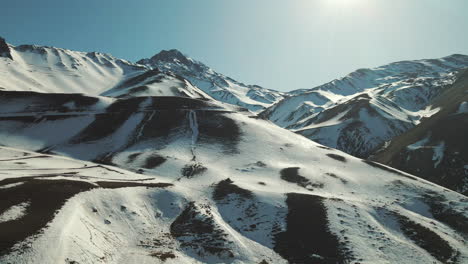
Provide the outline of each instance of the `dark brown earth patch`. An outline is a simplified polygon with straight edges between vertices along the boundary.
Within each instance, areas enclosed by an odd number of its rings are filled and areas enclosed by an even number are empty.
[[[340,180],[343,184],[347,184],[348,182],[349,181],[339,176],[334,173],[325,173],[325,175],[326,175],[333,178]]]
[[[127,163],[131,163],[135,161],[138,156],[139,156],[143,153],[138,152],[140,153],[136,153],[130,154],[127,158]]]
[[[241,129],[235,121],[219,112],[207,111],[197,111],[197,116],[199,128],[199,140],[204,143],[211,144],[216,143],[222,145],[224,154],[235,154],[239,153],[238,144],[240,142],[242,135]]]
[[[429,193],[425,194],[423,199],[426,204],[429,205],[431,214],[439,221],[446,224],[452,228],[456,230],[466,238],[468,238],[468,219],[464,214],[468,209],[468,199],[460,202],[466,205],[463,211],[458,211],[454,209],[449,205],[447,200],[443,197],[436,194]]]
[[[308,189],[317,188],[323,188],[325,184],[317,182],[312,182],[308,179],[305,177],[300,175],[299,172],[300,167],[290,167],[288,168],[282,169],[280,172],[280,176],[282,180],[292,183],[294,183],[301,187]]]
[[[217,201],[220,201],[226,198],[230,195],[232,194],[236,194],[243,198],[247,199],[251,199],[253,196],[251,191],[241,188],[234,184],[232,180],[228,178],[224,180],[223,180],[216,184],[214,190],[213,195],[213,199]]]
[[[144,118],[140,125],[136,130],[140,130],[139,131],[138,141],[153,140],[159,138],[165,142],[170,142],[172,138],[180,134],[180,136],[186,136],[185,132],[188,122],[186,122],[186,111],[179,109],[169,110],[165,109],[163,110],[158,110],[154,115],[151,110],[146,113]]]
[[[95,114],[95,121],[94,121],[81,131],[78,135],[73,138],[70,142],[76,144],[84,142],[93,141],[101,139],[111,135],[127,121],[132,115],[136,114],[139,107],[142,102],[148,98],[142,97],[135,97],[135,98],[123,100],[119,100],[111,105],[106,109],[106,113],[100,114]]]
[[[418,179],[417,178],[392,168],[370,160],[361,160],[365,163],[375,168],[381,169],[391,173],[397,174],[397,175],[405,177],[413,180],[418,181]]]
[[[46,111],[51,112],[62,112],[69,109],[63,105],[67,103],[74,103],[77,109],[75,110],[81,110],[86,107],[96,104],[100,100],[95,97],[86,96],[82,94],[78,94],[46,93],[42,93],[26,91],[0,91],[0,103],[3,105],[12,102],[12,101],[24,103],[27,102],[28,108],[23,110],[30,112],[42,112]]]
[[[224,258],[232,258],[234,256],[230,248],[228,246],[233,242],[226,239],[227,235],[224,231],[217,226],[214,220],[209,206],[196,206],[194,202],[191,202],[175,220],[170,227],[171,234],[179,241],[182,248],[190,249],[200,256],[205,256],[207,253],[213,255]]]
[[[300,186],[306,188],[310,183],[310,181],[306,178],[300,175],[299,174],[299,167],[289,167],[291,168],[286,168],[281,170],[280,172],[281,178],[282,179],[289,182],[294,183],[295,183]]]
[[[346,162],[347,161],[345,157],[337,154],[330,153],[326,154],[326,155],[331,158],[342,162]]]
[[[130,182],[126,182],[106,181],[99,181],[95,183],[98,184],[100,188],[113,189],[131,187],[147,187],[164,188],[168,187],[173,186],[173,184],[167,183],[148,183]]]
[[[274,238],[275,242],[274,251],[276,252],[291,263],[348,263],[349,256],[335,235],[329,230],[327,212],[324,203],[325,199],[319,196],[295,193],[288,193],[286,201],[288,208],[288,212],[286,220],[287,227],[286,231],[276,234]]]
[[[152,252],[150,255],[150,256],[155,257],[163,261],[163,262],[167,260],[168,259],[173,259],[177,257],[171,252]]]
[[[404,234],[406,236],[419,246],[425,250],[434,257],[443,263],[452,263],[456,262],[457,256],[456,251],[450,246],[448,242],[443,239],[437,234],[429,229],[411,220],[405,216],[401,215],[397,213],[393,213],[399,223],[400,227]]]
[[[147,169],[152,169],[157,167],[164,163],[167,159],[161,156],[156,154],[152,154],[152,155],[147,158],[146,157],[145,164],[142,166]]]
[[[329,150],[334,150],[332,148],[324,146],[318,145],[317,147],[322,149]]]

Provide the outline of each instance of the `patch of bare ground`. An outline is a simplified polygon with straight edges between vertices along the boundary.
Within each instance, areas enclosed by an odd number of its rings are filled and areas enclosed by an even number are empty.
[[[424,202],[429,205],[431,214],[439,221],[446,224],[457,231],[466,238],[468,238],[468,219],[464,214],[468,209],[468,198],[464,198],[458,202],[465,204],[464,211],[460,211],[456,210],[450,205],[450,201],[441,196],[436,193],[426,193],[423,197]]]
[[[168,259],[172,259],[176,258],[175,254],[171,252],[162,252],[158,251],[156,252],[152,252],[150,255],[150,256],[155,257],[163,261],[163,262],[167,260]]]
[[[347,184],[348,182],[349,181],[339,176],[334,173],[325,173],[325,175],[326,175],[335,179],[336,179],[340,180],[343,184]]]
[[[275,243],[274,250],[291,263],[328,263],[332,264],[341,263],[348,263],[349,255],[347,251],[339,241],[335,234],[329,230],[327,212],[324,203],[325,198],[319,196],[295,193],[288,193],[286,201],[288,208],[288,212],[286,220],[287,227],[286,230],[275,235]]]
[[[167,159],[161,156],[156,154],[152,154],[152,155],[147,158],[146,157],[145,164],[142,166],[147,169],[152,169],[157,167],[164,163]]]
[[[200,131],[199,140],[204,143],[209,144],[217,143],[221,145],[223,149],[223,154],[235,154],[239,153],[238,146],[242,136],[242,132],[240,126],[232,119],[218,112],[212,111],[197,111],[197,117],[199,124],[199,133]]]
[[[213,199],[217,201],[220,201],[226,198],[231,194],[236,194],[244,198],[249,199],[253,198],[252,192],[248,190],[241,188],[234,184],[232,180],[228,178],[225,180],[223,180],[216,184],[214,190],[213,195]]]
[[[317,182],[312,182],[308,179],[304,177],[299,174],[299,167],[290,167],[288,168],[282,169],[280,172],[280,176],[282,180],[293,183],[297,184],[297,185],[307,189],[311,190],[314,188],[323,188],[325,184]]]
[[[397,220],[404,235],[413,241],[417,245],[425,250],[435,258],[443,263],[456,263],[458,253],[450,246],[448,242],[443,239],[437,234],[429,229],[413,221],[407,217],[399,214],[393,211],[393,215]]]
[[[337,154],[331,153],[330,153],[326,154],[326,155],[331,158],[342,162],[346,162],[347,161],[345,157]]]

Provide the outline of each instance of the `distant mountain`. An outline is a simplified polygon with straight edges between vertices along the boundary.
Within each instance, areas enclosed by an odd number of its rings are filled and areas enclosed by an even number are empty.
[[[450,87],[445,89],[443,93],[432,102],[433,107],[440,110],[435,114],[422,120],[420,124],[399,136],[392,139],[373,159],[418,176],[464,194],[468,196],[468,142],[467,138],[468,132],[468,69],[459,74],[456,82]]]
[[[254,112],[258,112],[284,98],[284,93],[260,87],[261,86],[243,84],[215,71],[202,63],[186,56],[177,50],[173,49],[168,51],[164,50],[149,59],[142,59],[136,63],[142,64],[152,68],[156,68],[164,72],[172,72],[189,80],[192,84],[219,101],[228,103],[244,107]]]
[[[369,156],[385,142],[419,124],[421,119],[437,113],[440,109],[432,106],[432,102],[448,87],[452,85],[457,78],[457,73],[468,66],[468,56],[462,55],[454,55],[439,59],[397,62],[372,69],[360,69],[342,78],[309,90],[300,90],[291,92],[291,96],[285,98],[259,114],[281,126],[327,146],[340,149],[350,154],[364,158]]]

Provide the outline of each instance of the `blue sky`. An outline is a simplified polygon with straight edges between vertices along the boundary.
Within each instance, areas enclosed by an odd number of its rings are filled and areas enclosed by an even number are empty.
[[[310,88],[342,76],[358,68],[373,67],[398,60],[442,57],[455,53],[468,54],[468,0],[131,0],[85,0],[75,1],[53,0],[14,0],[1,3],[0,33],[9,43],[46,45],[83,51],[100,51],[133,61],[153,55],[163,49],[176,48],[195,59],[199,60],[218,71],[245,83],[261,85],[265,87],[284,91],[302,88]]]

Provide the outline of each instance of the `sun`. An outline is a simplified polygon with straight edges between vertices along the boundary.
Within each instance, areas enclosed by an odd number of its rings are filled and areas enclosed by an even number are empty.
[[[337,7],[349,7],[362,4],[363,0],[322,0],[323,3],[330,6]]]

